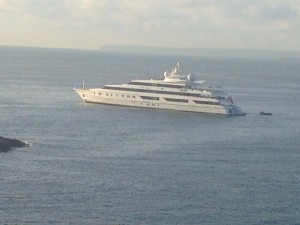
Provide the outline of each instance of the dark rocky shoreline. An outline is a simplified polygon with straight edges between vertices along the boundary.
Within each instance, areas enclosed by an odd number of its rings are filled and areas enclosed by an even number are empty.
[[[29,146],[28,143],[26,143],[16,139],[5,138],[0,136],[0,152],[6,152],[12,149],[12,148],[27,147]]]

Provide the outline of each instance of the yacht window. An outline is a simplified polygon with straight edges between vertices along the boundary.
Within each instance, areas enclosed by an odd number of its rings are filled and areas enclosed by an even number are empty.
[[[164,98],[165,100],[173,102],[179,102],[188,103],[188,100],[184,99],[178,99],[168,98]]]
[[[190,94],[192,97],[201,97],[201,95],[197,94],[192,94],[194,93]]]
[[[143,96],[139,96],[143,99],[152,100],[159,100],[159,97]]]
[[[219,105],[219,102],[214,102],[202,101],[198,101],[194,100],[195,103],[200,104],[214,105]]]
[[[134,85],[149,86],[165,87],[170,88],[180,88],[184,87],[183,85],[169,84],[161,84],[153,83],[137,82],[130,82],[127,84]]]

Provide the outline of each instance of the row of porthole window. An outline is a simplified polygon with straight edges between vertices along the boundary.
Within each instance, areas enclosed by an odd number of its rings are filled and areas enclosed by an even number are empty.
[[[133,96],[129,95],[122,95],[124,94],[120,95],[121,97],[126,98],[124,97],[131,98],[129,97],[136,98],[136,96],[132,95]],[[113,96],[113,94],[111,93],[106,93],[106,96]],[[119,97],[119,94],[115,94],[116,97]],[[98,95],[102,95],[101,91],[100,93],[99,91]],[[94,94],[95,95],[96,95],[95,91]]]
[[[153,106],[153,107],[157,105],[159,108],[159,104],[149,103],[142,103],[141,101],[141,105],[152,106]]]

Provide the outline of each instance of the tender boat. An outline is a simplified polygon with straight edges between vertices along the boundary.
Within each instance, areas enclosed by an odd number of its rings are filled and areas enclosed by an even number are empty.
[[[245,115],[240,107],[234,104],[231,96],[229,96],[222,88],[214,88],[210,86],[204,86],[205,81],[195,81],[193,75],[189,74],[185,75],[179,62],[171,72],[164,72],[164,79],[160,80],[151,79],[149,80],[133,80],[126,84],[116,85],[106,85],[100,88],[84,89],[84,83],[82,89],[74,88],[74,90],[81,98],[85,103],[94,103],[138,107],[156,109],[166,109],[193,112],[208,113],[226,115]]]
[[[272,113],[270,112],[266,112],[262,111],[258,113],[260,114],[258,115],[272,115]]]

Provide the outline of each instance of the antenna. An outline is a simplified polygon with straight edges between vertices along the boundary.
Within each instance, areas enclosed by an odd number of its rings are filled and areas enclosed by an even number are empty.
[[[83,80],[82,89],[85,89],[85,80]]]

